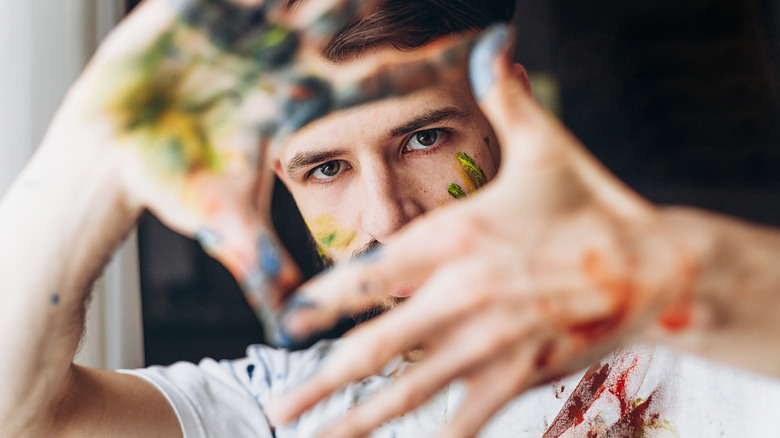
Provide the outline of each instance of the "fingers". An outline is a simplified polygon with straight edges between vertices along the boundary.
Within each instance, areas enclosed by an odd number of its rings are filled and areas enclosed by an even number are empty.
[[[212,218],[212,225],[208,228],[201,228],[195,233],[195,237],[209,254],[226,266],[239,283],[246,299],[263,325],[265,337],[270,342],[285,343],[284,331],[280,329],[279,317],[280,303],[289,292],[300,283],[301,275],[292,258],[283,247],[274,233],[265,226],[239,217],[237,205]]]
[[[443,298],[441,291],[453,291],[456,286],[451,280],[454,276],[446,275],[429,281],[433,294],[422,291],[411,300],[385,315],[356,329],[325,364],[320,374],[300,389],[286,395],[275,412],[279,421],[291,420],[348,382],[360,380],[379,371],[393,358],[422,345],[435,345],[424,360],[406,373],[393,388],[350,416],[359,425],[375,427],[383,421],[412,409],[436,393],[447,383],[474,367],[479,363],[512,346],[537,324],[539,317],[530,306],[523,310],[513,306],[497,306],[491,309],[484,308],[480,294],[460,294],[448,300]],[[463,273],[465,264],[457,267]]]
[[[531,96],[524,80],[516,72],[507,55],[507,48],[511,41],[512,33],[498,25],[483,33],[473,51],[470,60],[470,79],[481,108],[493,127],[502,147],[502,170],[499,177],[521,179],[512,183],[533,187],[533,191],[522,192],[520,198],[529,198],[525,205],[532,210],[571,208],[575,204],[595,197],[608,204],[619,213],[634,218],[646,217],[651,209],[650,205],[616,178],[583,147],[580,143],[556,118],[550,114]]]
[[[459,80],[466,72],[469,53],[473,44],[474,37],[470,35],[454,35],[443,38],[412,52],[403,52],[389,48],[381,50],[375,54],[350,63],[348,68],[339,69],[338,74],[334,79],[335,93],[335,109],[342,109],[390,96],[401,96],[436,83]]]
[[[420,346],[421,342],[429,338],[435,329],[445,330],[462,314],[462,310],[456,310],[451,307],[468,308],[465,304],[455,305],[454,299],[442,304],[435,294],[427,294],[422,290],[417,296],[390,312],[357,328],[328,360],[318,376],[299,390],[291,393],[281,402],[276,412],[280,421],[288,421],[311,407],[321,399],[329,395],[346,383],[369,376],[381,369],[392,359],[405,352]],[[444,285],[434,281],[432,287]],[[362,360],[354,360],[358,356]],[[437,313],[430,310],[437,309]]]
[[[454,36],[445,38],[412,53],[407,53],[392,49],[381,50],[378,55],[366,55],[359,60],[337,65],[319,60],[313,63],[310,69],[303,68],[285,84],[280,85],[283,97],[279,103],[280,112],[279,119],[281,126],[276,137],[278,143],[304,126],[333,111],[342,110],[384,98],[405,95],[436,83],[455,80],[460,74],[464,74],[472,39],[468,36]]]
[[[229,1],[223,0],[176,0],[174,4],[183,21],[194,27],[205,29],[211,39],[218,47],[251,60],[263,71],[277,70],[291,65],[299,52],[307,47],[315,52],[334,34],[362,12],[373,6],[373,1],[344,0],[302,1],[264,0]]]
[[[380,1],[376,0],[326,0],[310,1],[300,0],[292,3],[291,12],[286,20],[290,26],[298,31],[306,46],[318,51],[329,40],[348,25],[358,20],[367,12],[373,9]]]
[[[461,358],[450,349],[449,351],[427,358],[423,362],[413,365],[388,387],[378,393],[367,402],[352,409],[333,427],[323,436],[346,438],[367,436],[372,430],[391,419],[400,416],[417,408],[443,390],[448,383],[461,375],[463,363],[455,360]],[[462,350],[458,348],[455,352]]]
[[[507,353],[496,355],[488,364],[466,377],[467,395],[463,402],[439,434],[443,438],[459,438],[476,437],[480,431],[505,404],[522,392],[532,371],[531,362],[528,358],[530,349],[514,347]]]
[[[467,215],[456,216],[458,206],[454,206],[443,215],[444,211],[436,212],[423,222],[416,224],[394,237],[393,241],[362,258],[338,267],[302,286],[296,294],[298,300],[310,304],[304,309],[299,309],[294,301],[286,310],[285,324],[293,338],[301,339],[333,325],[343,315],[352,315],[384,302],[406,284],[421,284],[441,263],[466,251],[470,244],[470,235],[473,231]],[[451,219],[458,216],[458,222]]]
[[[332,430],[338,430],[337,436],[344,437],[363,436],[386,421],[417,408],[443,390],[449,382],[467,375],[472,369],[480,369],[500,357],[504,356],[506,351],[514,349],[516,339],[522,339],[536,319],[529,314],[515,314],[512,323],[500,330],[486,329],[488,321],[496,322],[495,313],[490,317],[481,315],[451,329],[440,327],[440,331],[446,331],[447,335],[436,346],[433,350],[426,352],[425,358],[420,362],[411,366],[391,385],[364,404],[352,410]],[[505,335],[510,332],[518,338]],[[422,339],[431,339],[430,334]]]

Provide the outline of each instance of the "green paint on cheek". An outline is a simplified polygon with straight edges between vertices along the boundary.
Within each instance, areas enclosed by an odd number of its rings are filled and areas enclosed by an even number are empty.
[[[456,157],[463,171],[473,185],[475,189],[478,189],[488,181],[480,167],[475,163],[473,159],[464,153],[459,152],[456,153]]]
[[[456,199],[458,199],[462,198],[466,196],[466,194],[462,188],[459,185],[455,184],[449,184],[447,188],[448,192],[452,196]]]
[[[467,189],[465,191],[461,185],[452,183],[448,185],[447,190],[450,195],[457,199],[462,198],[482,187],[487,182],[487,178],[482,170],[471,157],[464,153],[459,152],[455,154],[456,164],[456,168],[460,171],[463,182],[463,186]]]

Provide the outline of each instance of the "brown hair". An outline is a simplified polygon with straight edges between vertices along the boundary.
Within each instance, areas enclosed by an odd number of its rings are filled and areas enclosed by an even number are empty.
[[[402,51],[415,49],[446,35],[486,28],[491,24],[511,19],[515,9],[515,0],[385,0],[365,16],[357,19],[347,25],[331,39],[323,49],[324,56],[332,62],[341,62],[353,60],[365,51],[387,43]],[[289,4],[296,3],[301,0],[288,0]]]

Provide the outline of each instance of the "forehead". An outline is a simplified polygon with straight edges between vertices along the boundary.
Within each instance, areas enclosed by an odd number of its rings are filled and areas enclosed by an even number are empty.
[[[453,108],[468,116],[479,114],[479,110],[470,90],[468,83],[465,79],[429,87],[404,96],[389,98],[330,114],[310,124],[288,138],[285,143],[280,157],[282,161],[289,160],[296,152],[313,148],[342,147],[354,146],[354,142],[366,142],[373,138],[378,139],[389,137],[394,129],[424,114],[444,108]]]

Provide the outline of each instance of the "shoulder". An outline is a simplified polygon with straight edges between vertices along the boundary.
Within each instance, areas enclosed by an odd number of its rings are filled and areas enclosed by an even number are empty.
[[[201,360],[198,364],[187,362],[180,362],[167,366],[153,366],[143,369],[121,371],[144,378],[158,389],[165,397],[176,413],[185,436],[244,436],[271,437],[271,428],[263,412],[273,398],[284,392],[287,386],[303,381],[314,373],[318,365],[331,349],[333,342],[323,341],[306,350],[295,352],[277,349],[262,345],[254,345],[247,348],[245,358],[218,361],[209,358]]]

